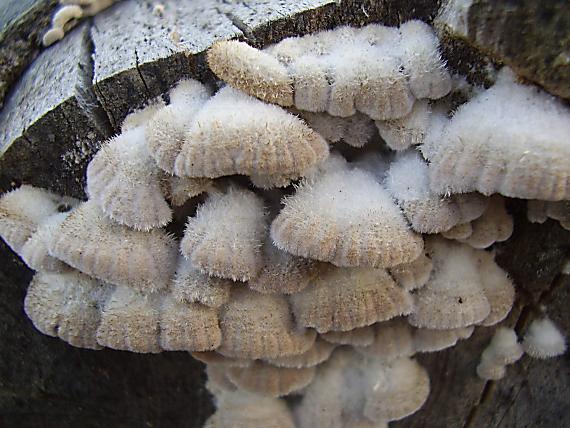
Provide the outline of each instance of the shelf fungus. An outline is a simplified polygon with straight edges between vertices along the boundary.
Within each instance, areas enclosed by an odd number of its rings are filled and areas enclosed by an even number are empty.
[[[525,353],[534,358],[544,359],[558,356],[564,354],[566,350],[566,339],[557,326],[548,318],[535,319],[530,325],[525,335],[522,343]]]
[[[262,199],[250,191],[237,188],[231,188],[225,193],[212,193],[203,205],[199,206],[195,217],[190,217],[187,222],[185,232],[180,244],[180,249],[183,255],[202,272],[214,276],[231,279],[235,281],[246,281],[258,274],[262,266],[263,260],[261,249],[264,240],[266,227],[266,214]]]
[[[496,331],[490,343],[481,355],[481,359],[476,369],[478,376],[483,379],[488,380],[497,380],[503,378],[506,373],[506,366],[514,363],[520,359],[524,352],[522,346],[518,343],[518,339],[514,330],[504,327],[499,327]]]
[[[428,244],[428,251],[434,263],[434,271],[427,284],[415,293],[415,309],[408,319],[411,325],[418,327],[443,330],[465,327],[482,322],[490,315],[491,307],[484,293],[478,268],[476,255],[470,247],[452,243],[437,239],[431,239]]]
[[[478,191],[486,195],[497,193],[511,197],[556,201],[570,199],[570,147],[567,143],[567,137],[570,133],[570,110],[557,100],[535,88],[516,83],[512,73],[504,68],[493,87],[476,95],[469,101],[458,108],[453,116],[443,128],[438,138],[432,138],[421,146],[422,153],[430,163],[430,187],[439,194]]]
[[[413,310],[413,300],[410,294],[395,284],[393,280],[384,269],[358,268],[344,269],[332,266],[328,270],[322,273],[304,290],[290,296],[293,313],[299,326],[315,328],[319,333],[325,333],[331,331],[346,331],[370,325],[380,321],[388,320],[397,316],[410,314]]]
[[[39,331],[85,349],[109,348],[141,353],[183,351],[206,364],[207,388],[214,396],[216,411],[204,425],[210,428],[382,428],[417,411],[429,397],[430,381],[426,370],[412,357],[417,353],[439,352],[469,338],[478,325],[496,330],[476,370],[481,379],[500,379],[524,351],[537,359],[563,354],[566,340],[549,319],[533,321],[520,345],[514,331],[495,325],[508,317],[517,293],[508,273],[498,266],[493,256],[509,250],[501,243],[517,231],[507,197],[528,198],[528,220],[541,224],[550,218],[569,228],[570,110],[557,100],[531,86],[520,84],[510,70],[504,68],[490,89],[471,87],[462,76],[449,77],[434,29],[421,21],[408,21],[395,28],[373,23],[359,28],[343,27],[283,40],[259,50],[237,40],[216,41],[207,52],[207,65],[223,81],[210,85],[184,78],[168,91],[126,117],[119,134],[104,143],[87,167],[87,201],[78,201],[25,185],[0,197],[0,236],[35,272],[25,297],[24,310]],[[95,13],[113,0],[65,0],[74,5],[57,13],[46,43],[55,41],[80,18]]]
[[[301,354],[309,350],[315,341],[316,335],[314,331],[297,331],[286,297],[276,295],[266,295],[237,286],[232,289],[230,300],[222,309],[220,316],[220,327],[222,331],[222,342],[217,351],[226,357],[253,359],[274,358]]]
[[[439,55],[438,48],[439,41],[430,27],[421,21],[409,21],[398,29],[372,24],[359,29],[348,27],[285,40],[260,51],[250,47],[243,42],[231,41],[217,42],[208,52],[208,64],[216,75],[233,86],[264,101],[314,112],[326,112],[332,115],[345,117],[353,115],[358,111],[376,120],[384,120],[402,117],[408,114],[412,108],[415,98],[439,98],[447,94],[451,88],[451,79]]]
[[[390,197],[387,191],[376,181],[372,175],[362,170],[345,168],[326,170],[314,178],[305,180],[298,188],[296,193],[284,200],[284,207],[271,225],[271,236],[277,247],[296,255],[333,263],[338,266],[348,267],[354,266],[390,267],[415,260],[420,254],[423,248],[423,239],[409,229],[401,213]]]

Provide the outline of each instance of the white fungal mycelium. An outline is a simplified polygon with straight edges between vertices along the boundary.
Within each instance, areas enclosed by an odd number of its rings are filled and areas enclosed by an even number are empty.
[[[562,355],[566,350],[566,339],[557,326],[548,318],[543,318],[532,321],[524,337],[522,345],[526,354],[534,358],[544,359]]]
[[[185,351],[206,364],[207,387],[214,396],[217,409],[205,427],[334,428],[382,428],[419,410],[429,395],[430,379],[413,354],[445,350],[470,337],[477,326],[495,329],[495,335],[481,356],[476,374],[486,380],[500,379],[524,351],[539,359],[565,352],[565,338],[548,318],[532,322],[521,345],[512,329],[492,327],[508,316],[517,295],[512,279],[493,259],[515,228],[509,197],[528,198],[528,220],[540,223],[552,218],[569,228],[570,110],[538,89],[518,83],[511,71],[504,69],[491,89],[474,89],[460,76],[451,78],[440,55],[435,31],[422,21],[408,21],[397,28],[374,24],[359,28],[345,27],[286,39],[260,50],[239,41],[217,41],[207,52],[207,63],[224,82],[217,91],[196,80],[183,79],[168,92],[125,118],[120,133],[105,143],[87,167],[87,201],[79,202],[26,184],[0,197],[0,236],[36,272],[28,289],[24,308],[38,330],[76,346],[97,349],[104,347],[143,353]],[[44,36],[44,45],[58,40],[76,21],[109,6],[113,0],[69,0],[53,19],[54,27]],[[291,394],[299,396],[295,401],[279,398]],[[457,107],[457,94],[468,101]]]

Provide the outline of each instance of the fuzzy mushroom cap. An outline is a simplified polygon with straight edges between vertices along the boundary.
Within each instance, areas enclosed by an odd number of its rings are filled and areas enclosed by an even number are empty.
[[[375,337],[371,345],[357,349],[357,351],[366,356],[384,361],[389,362],[401,357],[414,355],[415,351],[414,343],[411,326],[404,319],[399,318],[379,323],[374,326]]]
[[[423,154],[430,162],[431,188],[438,193],[463,193],[476,190],[486,195],[500,193],[506,196],[528,199],[557,200],[570,199],[570,145],[566,144],[570,131],[570,110],[552,97],[534,88],[516,83],[511,72],[503,69],[496,84],[488,90],[482,92],[458,108],[452,119],[444,128],[439,138],[430,139],[422,147]]]
[[[505,366],[513,363],[519,360],[522,356],[524,352],[522,346],[518,343],[518,339],[514,330],[506,327],[499,327],[496,331],[490,343],[482,353],[481,360],[477,367],[477,373],[480,378],[488,380],[497,380],[503,377],[506,373]]]
[[[430,389],[430,383],[427,371],[414,360],[407,358],[400,358],[386,364],[374,361],[369,363],[371,367],[367,370],[371,375],[368,379],[368,388],[366,392],[366,401],[364,407],[364,416],[374,421],[392,421],[401,419],[416,412],[426,402]]]
[[[193,123],[198,112],[210,98],[211,94],[207,87],[196,80],[189,79],[180,81],[169,93],[171,103],[157,112],[147,124],[145,130],[147,142],[150,154],[155,160],[157,165],[166,172],[173,173],[176,159],[181,150],[186,134]]]
[[[515,299],[515,289],[513,283],[505,271],[496,264],[491,253],[481,251],[477,253],[483,291],[491,306],[490,314],[479,324],[486,326],[494,325],[505,319],[510,312]]]
[[[430,239],[428,246],[428,251],[434,263],[433,273],[426,285],[415,294],[415,310],[408,319],[411,325],[418,327],[434,329],[451,329],[464,327],[481,322],[489,315],[491,307],[483,291],[480,274],[478,269],[476,256],[473,250],[468,247],[437,239]]]
[[[302,326],[315,328],[319,333],[331,331],[347,331],[359,327],[367,326],[379,321],[384,321],[400,315],[405,315],[411,313],[413,309],[412,298],[408,292],[397,286],[385,270],[368,268],[338,268],[331,266],[328,270],[320,274],[311,285],[299,293],[290,296],[293,311],[298,324]]]
[[[129,287],[117,286],[112,294],[103,307],[100,324],[97,329],[97,342],[103,346],[118,350],[123,350],[140,353],[157,353],[162,351],[159,341],[160,328],[159,324],[160,318],[160,298],[156,295],[144,295]]]
[[[256,276],[262,267],[263,259],[261,248],[266,234],[266,214],[263,204],[263,200],[252,192],[231,187],[226,194],[221,193],[211,194],[208,200],[199,207],[195,217],[190,217],[187,222],[183,238],[180,245],[181,252],[192,264],[202,272],[210,275],[234,280],[245,281]]]
[[[173,276],[176,265],[177,253],[175,241],[162,230],[154,229],[149,232],[136,231],[109,221],[92,200],[79,205],[63,222],[55,233],[49,249],[51,254],[71,266],[89,275],[114,284],[128,286],[136,289],[150,291],[166,288]]]
[[[253,393],[265,396],[276,397],[284,396],[300,390],[309,384],[313,380],[315,373],[315,367],[295,368],[278,367],[258,361],[247,367],[228,367],[227,372],[228,379],[240,389]]]
[[[221,332],[218,323],[217,312],[213,309],[203,305],[197,304],[188,304],[177,301],[170,293],[163,297],[161,308],[159,321],[160,329],[160,345],[162,349],[172,351],[209,351],[217,348],[221,342]]]
[[[220,316],[220,327],[222,331],[222,343],[217,351],[225,356],[236,358],[274,358],[302,354],[311,348],[316,338],[315,331],[296,332],[292,316],[285,296],[267,295],[251,291],[246,288],[233,287],[230,300],[222,309]]]
[[[251,47],[243,42],[230,40],[216,42],[208,51],[207,57],[208,65],[217,76],[234,87],[267,102],[290,107],[293,103],[293,95],[292,80],[289,76],[287,70],[275,57]]]
[[[278,175],[302,176],[309,168],[325,159],[328,155],[328,145],[322,137],[311,129],[299,118],[274,105],[269,105],[229,87],[224,87],[204,105],[197,115],[193,124],[186,134],[182,148],[175,162],[175,173],[180,176],[203,177],[213,178],[232,174],[253,175]]]
[[[200,303],[206,306],[214,308],[220,307],[228,301],[230,296],[230,291],[233,284],[231,280],[220,278],[210,276],[201,272],[189,261],[181,257],[178,264],[176,275],[172,284],[172,292],[174,297],[180,302],[193,303]]]
[[[308,286],[313,278],[323,269],[322,263],[312,260],[294,256],[278,249],[269,239],[266,239],[263,249],[263,258],[264,262],[259,274],[249,280],[248,285],[250,288],[259,292],[271,294],[273,293],[288,294],[299,292]]]
[[[347,167],[336,169],[331,168],[301,184],[294,195],[284,200],[285,206],[271,225],[271,236],[277,247],[296,255],[330,262],[338,266],[356,266],[389,267],[413,261],[420,255],[423,248],[423,239],[410,231],[401,213],[386,191],[374,178],[371,174],[358,169],[350,170]]]
[[[346,118],[331,116],[324,113],[299,112],[301,116],[313,130],[317,132],[330,143],[336,143],[342,141],[353,147],[360,148],[364,146],[375,134],[374,123],[369,117],[363,114],[359,113]]]
[[[96,339],[96,331],[101,319],[101,313],[100,306],[109,291],[109,287],[102,285],[95,280],[76,271],[61,273],[54,273],[38,272],[31,281],[24,302],[24,310],[37,329],[47,335],[57,337],[76,347],[95,349],[102,349]]]
[[[389,272],[399,285],[408,291],[418,289],[424,286],[430,277],[433,267],[432,260],[423,253],[418,258],[410,263],[398,265],[389,269]]]
[[[61,198],[54,194],[46,190],[27,185],[23,185],[17,189],[6,193],[0,198],[0,236],[16,253],[20,253],[22,247],[39,225],[52,215],[57,213]]]
[[[508,214],[505,205],[505,198],[499,195],[493,195],[490,199],[487,207],[481,216],[472,222],[472,232],[469,237],[459,241],[469,245],[475,248],[486,248],[496,242],[502,242],[508,239],[512,235],[514,227],[513,217]]]
[[[544,318],[533,321],[524,337],[522,345],[525,352],[534,358],[544,359],[562,355],[566,350],[566,339],[555,324],[549,318]]]
[[[313,367],[328,360],[336,346],[336,345],[328,341],[317,338],[312,347],[307,351],[301,354],[297,355],[281,357],[266,359],[265,361],[268,363],[278,367],[296,368]]]
[[[376,121],[375,123],[381,136],[388,146],[393,150],[405,150],[412,146],[422,144],[428,129],[430,122],[431,109],[427,101],[417,101],[414,105],[410,113],[402,118],[385,121]]]
[[[89,164],[87,170],[87,192],[91,200],[95,201],[108,217],[117,222],[139,230],[148,230],[166,225],[172,219],[172,212],[165,199],[160,183],[163,178],[163,173],[156,165],[149,153],[146,144],[144,126],[131,129],[112,139],[102,147]]]

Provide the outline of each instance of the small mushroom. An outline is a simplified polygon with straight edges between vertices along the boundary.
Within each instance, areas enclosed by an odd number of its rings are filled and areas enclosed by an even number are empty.
[[[55,273],[39,272],[35,274],[28,289],[24,302],[24,310],[36,328],[44,334],[51,336],[58,337],[73,346],[92,349],[102,349],[96,339],[96,332],[101,319],[101,313],[100,306],[108,294],[109,287],[102,285],[95,280],[76,271],[71,271],[62,273]]]
[[[211,93],[205,85],[193,79],[187,79],[179,82],[170,92],[170,104],[157,112],[147,124],[145,130],[147,142],[150,154],[161,169],[169,173],[173,173],[176,158],[180,152],[187,132],[194,122],[198,112],[211,97]]]
[[[408,292],[397,286],[385,270],[368,268],[339,268],[331,266],[328,270],[320,274],[309,287],[298,293],[291,295],[290,299],[297,323],[302,326],[315,328],[319,333],[331,331],[347,331],[359,327],[370,325],[376,322],[388,320],[397,316],[409,314],[413,309],[412,298]]]
[[[384,121],[374,121],[382,138],[391,149],[399,151],[408,149],[409,147],[418,145],[423,143],[430,121],[431,109],[428,101],[417,101],[414,105],[410,113],[401,118]]]
[[[525,335],[522,345],[525,352],[533,358],[544,359],[561,355],[565,353],[566,349],[566,339],[555,324],[548,318],[533,320]]]
[[[317,132],[330,143],[337,143],[342,141],[351,146],[357,148],[363,147],[373,136],[375,132],[373,120],[361,113],[345,118],[332,116],[325,113],[300,112],[301,117],[305,120],[310,127]]]
[[[160,183],[163,178],[163,173],[155,164],[148,151],[145,138],[143,126],[125,131],[105,144],[90,162],[87,169],[87,192],[91,200],[96,202],[106,216],[117,222],[139,230],[147,230],[164,226],[172,220],[172,212],[164,197]]]
[[[439,330],[420,328],[413,331],[414,348],[416,352],[424,353],[431,352],[437,352],[447,348],[455,346],[458,340],[470,338],[474,330],[473,326],[468,327],[445,330]]]
[[[464,240],[468,238],[472,235],[473,231],[471,222],[467,222],[465,223],[461,223],[454,226],[450,229],[446,231],[441,231],[441,235],[447,239]]]
[[[424,286],[428,280],[431,274],[433,266],[432,260],[423,253],[418,258],[411,262],[395,266],[389,269],[389,272],[399,285],[409,292],[420,288]]]
[[[489,205],[482,215],[471,223],[472,227],[472,232],[469,237],[459,241],[469,245],[475,248],[486,248],[496,242],[502,242],[506,240],[512,235],[514,224],[513,219],[508,213],[505,206],[505,199],[499,195],[493,195],[490,199]]]
[[[273,358],[302,354],[312,347],[316,337],[316,333],[310,330],[298,332],[295,327],[287,301],[284,296],[272,295],[266,295],[240,287],[233,287],[230,300],[222,309],[220,316],[220,326],[222,333],[222,342],[217,351],[224,356],[241,359],[246,358],[252,359]]]
[[[478,250],[477,255],[483,291],[491,307],[490,313],[479,325],[488,326],[494,325],[505,319],[510,312],[515,299],[515,289],[513,284],[506,272],[495,263],[493,254]]]
[[[254,360],[244,359],[237,359],[225,357],[217,352],[215,351],[202,351],[200,352],[191,352],[192,357],[205,364],[207,364],[208,369],[213,365],[219,365],[227,367],[237,366],[240,367],[247,367],[253,364]]]
[[[374,327],[374,331],[375,335],[374,340],[371,345],[355,349],[364,356],[381,360],[385,362],[393,361],[401,357],[413,356],[415,352],[414,342],[412,334],[412,329],[404,319],[398,318],[389,321],[377,323]]]
[[[221,332],[219,327],[217,314],[215,310],[206,306],[199,304],[187,304],[179,302],[170,294],[165,294],[162,299],[159,322],[160,330],[160,337],[159,342],[162,349],[172,351],[209,351],[217,348],[221,342]]]
[[[491,308],[482,288],[481,277],[478,269],[476,256],[473,250],[468,246],[455,244],[437,239],[431,239],[428,244],[428,253],[431,257],[434,264],[433,273],[425,286],[415,293],[415,310],[408,318],[409,323],[416,327],[445,330],[464,327],[481,322],[489,316]]]
[[[549,201],[529,200],[527,206],[528,207],[527,216],[528,220],[533,223],[544,223],[549,218],[556,219],[565,230],[570,230],[570,201]]]
[[[100,324],[97,329],[97,342],[102,346],[118,350],[123,350],[140,353],[158,353],[162,351],[159,342],[160,298],[157,294],[145,295],[129,287],[117,286],[103,307]]]
[[[346,166],[334,169],[326,167],[317,177],[306,180],[299,186],[295,194],[284,199],[284,207],[271,225],[271,237],[277,247],[296,255],[330,262],[338,266],[356,266],[389,267],[415,260],[424,248],[422,238],[409,230],[401,213],[384,188],[377,182],[371,174],[358,169],[350,170]]]
[[[240,389],[263,396],[278,397],[287,395],[303,389],[312,381],[315,374],[315,367],[295,368],[278,367],[258,361],[247,367],[241,367],[235,366],[227,368],[227,378]]]
[[[215,308],[219,308],[229,300],[231,287],[233,283],[231,280],[215,277],[202,273],[187,260],[182,257],[180,257],[178,266],[175,278],[172,284],[172,292],[174,297],[180,302],[195,303],[200,303],[209,307]]]
[[[520,359],[524,353],[514,330],[506,327],[499,327],[496,331],[490,343],[481,355],[481,360],[476,369],[479,377],[486,380],[497,380],[503,378],[506,372],[506,366],[512,364]]]
[[[162,230],[154,229],[149,232],[138,231],[113,223],[105,217],[103,213],[92,200],[80,205],[65,219],[54,233],[54,238],[49,247],[50,254],[81,271],[102,280],[118,285],[125,285],[139,290],[152,291],[167,288],[174,273],[177,257],[176,245],[173,239]]]
[[[322,161],[328,156],[328,145],[322,137],[312,130],[299,118],[274,105],[269,105],[229,87],[225,87],[209,100],[197,114],[192,125],[185,135],[181,150],[176,159],[174,171],[176,175],[182,176],[214,178],[233,174],[252,175],[286,175],[292,178],[303,176],[309,168]]]
[[[213,182],[211,179],[205,178],[179,177],[171,176],[167,178],[166,190],[165,193],[168,200],[176,207],[184,205],[185,202],[192,198],[210,190]]]
[[[202,272],[214,276],[231,279],[235,281],[246,281],[257,275],[261,268],[263,261],[261,251],[266,229],[266,215],[262,199],[250,191],[232,187],[225,193],[212,193],[203,205],[199,206],[195,217],[190,217],[187,221],[183,239],[180,244],[181,253],[197,268]]]
[[[293,102],[293,95],[292,80],[288,74],[287,69],[272,55],[251,47],[243,42],[232,40],[214,42],[207,54],[208,64],[213,72],[220,78],[234,87],[269,103],[278,104],[282,106],[291,106]]]

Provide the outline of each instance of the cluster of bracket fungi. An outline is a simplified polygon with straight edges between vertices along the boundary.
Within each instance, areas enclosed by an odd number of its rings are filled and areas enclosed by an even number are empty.
[[[438,39],[429,25],[412,20],[396,28],[374,24],[361,28],[348,27],[284,40],[261,51],[237,41],[219,41],[208,51],[208,64],[225,85],[215,93],[197,80],[183,80],[165,97],[126,117],[121,133],[104,144],[87,169],[87,202],[78,201],[26,185],[4,195],[0,201],[0,234],[36,273],[25,298],[25,310],[38,330],[75,346],[94,349],[105,347],[136,352],[186,351],[207,364],[208,388],[216,397],[217,411],[207,422],[207,427],[384,427],[419,410],[431,390],[427,371],[413,358],[415,353],[440,351],[470,337],[475,327],[496,325],[507,317],[516,295],[513,282],[495,262],[490,246],[511,236],[514,223],[505,206],[505,197],[529,199],[529,219],[540,222],[551,216],[569,228],[570,111],[549,95],[517,82],[511,71],[503,69],[491,89],[476,88],[448,73],[438,51]],[[566,340],[551,321],[547,318],[534,321],[521,344],[512,328],[499,327],[476,370],[483,379],[497,379],[524,353],[541,358],[563,354]],[[303,396],[294,402],[282,399],[291,393]],[[453,100],[458,93],[466,101],[458,106]]]

